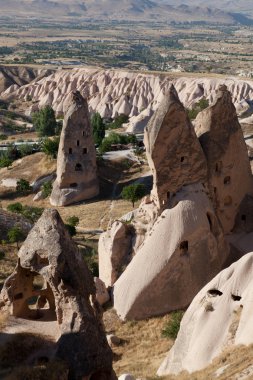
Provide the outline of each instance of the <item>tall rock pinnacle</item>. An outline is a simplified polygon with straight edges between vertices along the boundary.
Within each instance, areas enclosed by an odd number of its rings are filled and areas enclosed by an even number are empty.
[[[92,131],[90,123],[87,101],[83,98],[79,92],[71,93],[71,98],[64,121],[64,125],[61,135],[57,161],[57,176],[50,199],[51,204],[55,206],[65,206],[80,201],[94,197],[98,194],[99,190],[98,184],[96,162],[96,153],[92,135]]]

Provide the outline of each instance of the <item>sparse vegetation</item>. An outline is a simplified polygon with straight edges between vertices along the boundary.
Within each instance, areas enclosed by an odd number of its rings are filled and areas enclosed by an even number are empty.
[[[45,182],[42,186],[42,194],[43,198],[46,198],[50,196],[52,191],[53,185],[52,186],[52,181],[49,181]]]
[[[42,214],[44,210],[43,208],[28,206],[29,205],[24,205],[24,206],[19,202],[11,204],[10,203],[7,207],[7,210],[21,215],[33,223],[37,221]]]
[[[67,222],[70,226],[72,226],[76,227],[79,223],[79,219],[78,217],[74,215],[75,216],[72,216],[68,217]]]
[[[209,102],[206,98],[202,98],[199,102],[196,103],[192,109],[189,109],[187,110],[190,120],[194,120],[197,116],[199,112],[200,112],[209,106]]]
[[[22,195],[26,195],[30,193],[32,191],[32,187],[30,185],[29,181],[28,181],[24,179],[20,179],[17,181],[16,190],[17,192]]]
[[[176,339],[180,328],[180,324],[183,317],[184,313],[183,311],[178,311],[171,313],[170,320],[167,322],[162,331],[162,336],[168,338],[175,340]]]
[[[104,153],[111,150],[112,149],[112,145],[116,145],[119,144],[124,145],[131,144],[135,145],[137,143],[137,139],[135,135],[131,134],[128,135],[118,134],[114,132],[111,132],[108,137],[104,138],[101,145],[100,146],[99,151],[100,149],[100,153]]]

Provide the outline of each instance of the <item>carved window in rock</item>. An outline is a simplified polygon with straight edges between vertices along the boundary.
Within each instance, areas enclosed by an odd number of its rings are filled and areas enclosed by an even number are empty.
[[[79,163],[78,162],[75,166],[75,171],[82,171],[83,169],[82,170],[82,165]]]
[[[180,247],[181,255],[185,255],[189,253],[188,252],[189,245],[188,241],[182,241],[180,244],[179,249]]]
[[[70,186],[70,188],[75,188],[79,185],[76,183],[71,183]]]
[[[222,161],[220,161],[216,163],[215,167],[215,171],[218,175],[221,171],[222,169]]]
[[[224,185],[229,185],[231,182],[231,177],[230,176],[226,176],[224,179]]]
[[[76,143],[77,147],[81,146],[80,145],[80,141],[78,139]]]
[[[72,154],[72,148],[69,148],[69,154]]]
[[[244,214],[242,215],[241,216],[241,220],[245,222],[246,222],[246,215]]]
[[[87,148],[83,148],[83,153],[84,155],[88,153],[88,149]]]
[[[185,164],[187,164],[187,160],[188,161],[186,156],[181,156],[180,161],[182,165]]]

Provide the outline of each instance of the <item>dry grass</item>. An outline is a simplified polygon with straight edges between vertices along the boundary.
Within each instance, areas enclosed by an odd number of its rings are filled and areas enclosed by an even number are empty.
[[[239,346],[233,347],[225,351],[217,358],[208,367],[201,371],[195,372],[191,374],[184,372],[177,376],[167,376],[162,379],[164,380],[212,380],[216,378],[220,380],[236,379],[251,380],[253,379],[253,369],[252,365],[253,363],[252,359],[253,355],[253,345],[247,346]],[[216,370],[223,369],[218,377],[216,372]],[[243,377],[244,374],[247,377]]]
[[[148,320],[134,322],[136,321],[121,322],[112,309],[104,313],[104,321],[107,334],[108,333],[112,333],[119,337],[122,341],[121,345],[113,348],[114,356],[114,369],[117,375],[120,375],[124,373],[130,373],[137,377],[147,377],[154,376],[159,366],[172,345],[173,341],[162,337],[161,332],[166,322],[170,319],[170,315],[158,318],[152,318]]]

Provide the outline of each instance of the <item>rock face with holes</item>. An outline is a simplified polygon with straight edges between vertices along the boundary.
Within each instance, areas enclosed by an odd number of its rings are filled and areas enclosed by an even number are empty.
[[[29,234],[18,254],[18,264],[13,274],[6,280],[0,296],[0,307],[8,310],[13,316],[28,319],[46,321],[53,320],[57,321],[59,339],[57,343],[56,357],[63,359],[68,365],[70,373],[70,378],[77,379],[94,375],[99,379],[101,374],[103,379],[110,379],[112,372],[112,353],[108,345],[105,333],[102,327],[100,306],[96,300],[96,288],[92,277],[74,242],[69,235],[57,211],[47,209]],[[38,287],[35,281],[38,276],[43,279],[43,284]]]
[[[114,285],[114,307],[121,319],[141,319],[164,314],[170,311],[187,307],[193,298],[202,287],[221,270],[222,266],[228,255],[228,247],[224,240],[223,233],[216,216],[206,190],[201,183],[185,186],[175,194],[170,204],[170,208],[165,209],[158,218],[136,254],[126,269]]]
[[[55,206],[65,206],[77,202],[95,197],[99,192],[96,162],[96,153],[92,133],[87,102],[80,94],[79,92],[71,93],[68,105],[60,140],[57,162],[57,176],[50,199],[51,204]]]
[[[170,199],[182,186],[199,182],[205,182],[207,173],[206,161],[193,127],[188,117],[186,110],[179,100],[175,87],[171,86],[165,96],[160,106],[151,119],[145,131],[144,142],[146,147],[147,157],[153,176],[153,187],[151,197],[159,209],[165,209],[169,203]]]
[[[129,225],[121,221],[115,221],[111,227],[111,229],[107,231],[100,236],[98,249],[99,253],[99,275],[100,279],[104,282],[107,287],[112,286],[121,274],[123,270],[129,263],[131,259],[132,248],[132,244],[133,228]]]
[[[196,120],[196,131],[207,159],[208,167],[208,181],[210,193],[214,207],[225,233],[230,233],[233,229],[235,223],[235,219],[241,204],[247,194],[253,195],[253,180],[246,146],[243,135],[232,100],[232,97],[225,84],[219,88],[214,104],[200,113]]]
[[[191,372],[199,370],[205,367],[226,348],[231,348],[235,345],[248,345],[253,343],[253,326],[252,303],[253,281],[253,253],[249,253],[242,258],[220,273],[198,293],[187,310],[183,318],[178,336],[174,345],[158,371],[158,375],[163,376],[171,374],[177,374],[183,370]]]

